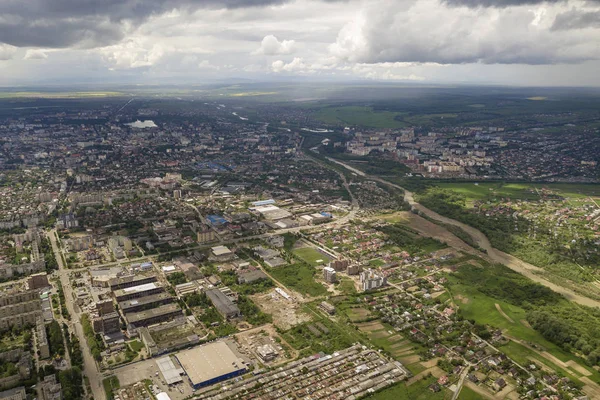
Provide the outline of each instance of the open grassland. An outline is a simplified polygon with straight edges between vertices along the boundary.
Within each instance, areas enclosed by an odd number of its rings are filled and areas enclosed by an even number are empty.
[[[449,287],[454,303],[459,307],[464,318],[474,321],[479,324],[492,326],[501,329],[506,337],[512,340],[506,345],[502,346],[501,350],[516,361],[525,364],[529,361],[534,361],[542,363],[562,373],[575,381],[579,382],[582,377],[588,376],[594,381],[600,380],[600,374],[594,369],[587,366],[584,360],[565,351],[555,344],[545,339],[542,334],[532,328],[527,321],[527,311],[523,308],[487,295],[469,285],[459,283],[451,274],[449,278],[451,283]]]
[[[460,400],[482,400],[487,398],[479,394],[465,385],[462,388],[458,398]]]
[[[0,92],[0,99],[36,98],[51,99],[69,99],[90,98],[111,97],[126,96],[126,94],[121,92],[105,91],[76,92],[28,92],[25,91],[21,92]]]
[[[465,195],[469,201],[505,198],[528,200],[537,200],[541,198],[543,189],[547,189],[562,197],[569,198],[573,198],[600,197],[600,185],[596,184],[586,184],[552,183],[547,184],[537,183],[521,183],[462,182],[458,183],[438,183],[435,185],[442,188],[449,189]]]
[[[350,106],[343,106],[341,107],[326,107],[319,110],[316,114],[316,118],[327,124],[335,124],[356,125],[377,128],[401,128],[407,126],[407,124],[396,119],[399,114],[395,112],[383,111],[374,111],[372,107]]]

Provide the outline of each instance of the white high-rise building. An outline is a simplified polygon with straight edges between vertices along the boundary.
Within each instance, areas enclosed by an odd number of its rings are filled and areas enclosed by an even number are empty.
[[[360,282],[361,280],[363,290],[366,291],[376,289],[381,287],[386,284],[386,277],[381,273],[372,269],[367,269],[360,274]]]

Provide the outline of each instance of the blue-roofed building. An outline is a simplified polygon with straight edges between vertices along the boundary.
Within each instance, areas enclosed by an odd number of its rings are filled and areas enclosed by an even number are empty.
[[[227,224],[228,222],[224,217],[217,215],[208,215],[206,218],[208,224],[212,225],[213,226],[219,226]]]

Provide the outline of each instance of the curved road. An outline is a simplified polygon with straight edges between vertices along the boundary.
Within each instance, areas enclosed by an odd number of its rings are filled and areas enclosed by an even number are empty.
[[[482,232],[475,228],[450,218],[441,215],[431,210],[416,202],[412,192],[408,191],[400,186],[378,177],[369,175],[351,166],[337,160],[329,158],[327,159],[342,166],[359,175],[382,183],[387,185],[404,191],[404,198],[406,202],[410,204],[412,208],[432,219],[442,223],[456,226],[460,228],[470,235],[480,248],[486,250],[487,254],[487,258],[494,262],[500,263],[538,283],[543,285],[562,295],[569,300],[585,306],[594,307],[600,307],[600,301],[595,300],[582,295],[578,294],[571,290],[553,283],[534,273],[544,269],[523,261],[518,258],[506,253],[492,247],[488,239]]]

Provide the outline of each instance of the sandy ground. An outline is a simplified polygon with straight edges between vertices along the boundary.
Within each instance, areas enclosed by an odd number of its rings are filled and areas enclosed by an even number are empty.
[[[301,311],[301,304],[295,301],[291,301],[284,299],[278,295],[274,295],[272,290],[271,292],[249,296],[261,309],[264,313],[272,314],[274,324],[284,330],[289,329],[294,326],[311,320],[310,316]]]

